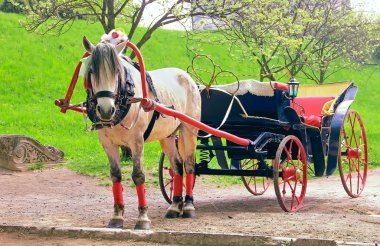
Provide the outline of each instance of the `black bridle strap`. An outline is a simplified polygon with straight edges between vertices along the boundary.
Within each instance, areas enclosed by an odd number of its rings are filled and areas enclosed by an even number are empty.
[[[94,96],[96,98],[108,97],[109,98],[115,98],[116,96],[117,95],[113,92],[109,91],[101,91],[97,92]]]

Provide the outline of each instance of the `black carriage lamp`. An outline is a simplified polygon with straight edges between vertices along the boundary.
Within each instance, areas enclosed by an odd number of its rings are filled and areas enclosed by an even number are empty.
[[[287,84],[288,84],[288,94],[291,100],[292,98],[292,100],[296,97],[297,97],[299,85],[300,84],[295,78],[291,78]]]

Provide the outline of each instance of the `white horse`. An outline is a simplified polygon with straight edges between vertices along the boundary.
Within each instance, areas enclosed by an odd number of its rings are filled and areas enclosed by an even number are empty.
[[[145,178],[143,171],[144,140],[143,136],[153,115],[153,111],[148,113],[144,112],[139,103],[126,104],[124,99],[128,96],[142,97],[142,90],[140,72],[132,65],[123,59],[121,52],[125,46],[125,42],[116,46],[105,43],[99,43],[95,46],[84,37],[83,44],[86,50],[91,54],[86,72],[85,78],[88,83],[88,97],[93,103],[93,115],[97,120],[97,126],[106,126],[98,130],[99,139],[108,157],[110,164],[110,175],[113,183],[114,213],[107,227],[119,228],[123,227],[124,217],[123,219],[124,205],[121,178],[119,147],[126,146],[130,148],[132,156],[133,166],[132,178],[136,186],[138,201],[138,208],[139,214],[135,229],[149,229],[151,224],[147,214],[147,205],[144,186]],[[174,191],[173,204],[167,209],[166,218],[175,218],[180,216],[188,218],[195,216],[192,191],[194,176],[195,154],[198,129],[191,125],[169,116],[165,117],[160,116],[157,120],[149,136],[145,142],[159,140],[162,150],[168,157],[175,174],[174,179]],[[175,68],[165,68],[150,72],[160,102],[195,119],[200,121],[201,109],[201,100],[196,84],[185,71]],[[186,172],[186,184],[192,184],[187,186],[184,202],[182,193],[183,181],[183,166]],[[179,130],[178,149],[174,139]],[[114,124],[114,119],[123,115],[122,119]],[[153,94],[149,90],[148,97],[153,98]],[[120,114],[123,108],[126,115]]]

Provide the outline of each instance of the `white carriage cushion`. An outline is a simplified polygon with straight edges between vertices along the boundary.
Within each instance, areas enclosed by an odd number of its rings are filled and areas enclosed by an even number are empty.
[[[243,80],[239,82],[235,82],[230,84],[212,86],[212,88],[217,88],[226,91],[231,94],[238,96],[239,95],[243,95],[249,93],[250,93],[257,96],[270,96],[270,97],[274,96],[274,91],[270,83],[268,82],[262,82],[251,79],[252,80]]]

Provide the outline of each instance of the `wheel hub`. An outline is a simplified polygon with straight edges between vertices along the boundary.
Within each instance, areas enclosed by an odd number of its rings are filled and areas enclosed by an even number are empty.
[[[359,159],[362,153],[362,151],[358,148],[351,148],[347,149],[347,155],[348,159]]]
[[[283,179],[286,180],[290,180],[294,181],[299,180],[301,179],[301,175],[302,171],[298,168],[294,167],[290,168],[288,167],[284,167],[283,170],[282,175],[283,173]]]

